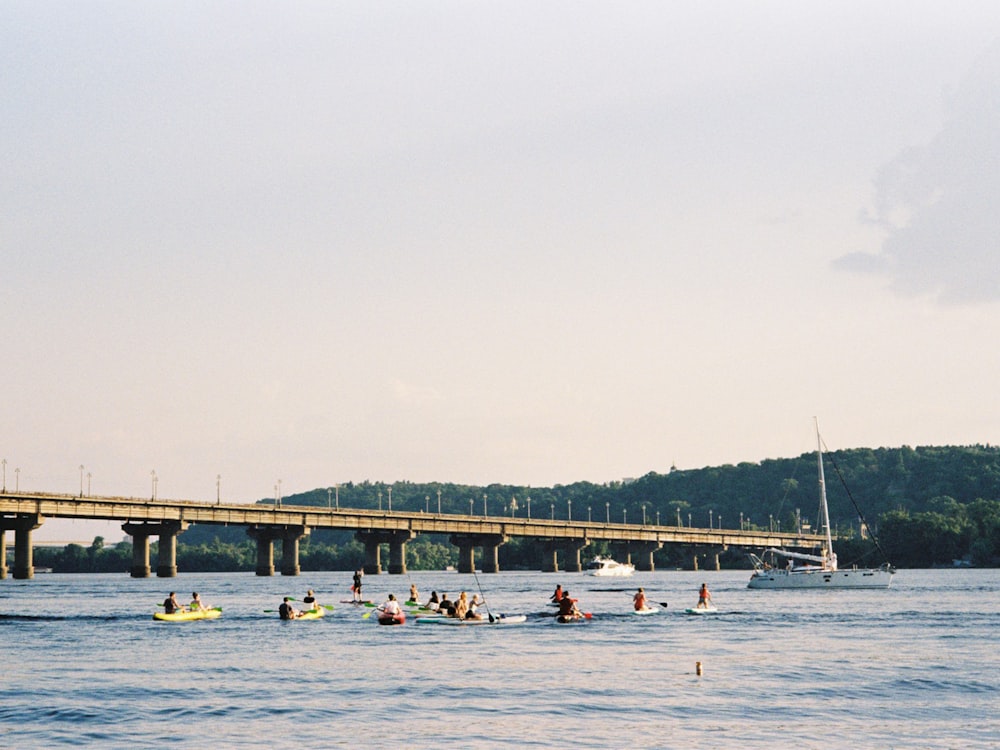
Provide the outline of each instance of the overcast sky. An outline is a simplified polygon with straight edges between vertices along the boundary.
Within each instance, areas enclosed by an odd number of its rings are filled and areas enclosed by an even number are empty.
[[[224,501],[244,502],[321,487],[365,479],[550,485],[798,455],[812,449],[814,414],[830,448],[984,444],[1000,437],[1000,210],[1000,4],[993,2],[433,2],[429,3],[33,2],[0,3],[0,277],[3,286],[0,444],[8,489],[78,492],[82,464],[94,494],[149,496],[155,469],[160,498],[214,499],[219,474]],[[36,537],[86,539],[92,528],[49,521]]]

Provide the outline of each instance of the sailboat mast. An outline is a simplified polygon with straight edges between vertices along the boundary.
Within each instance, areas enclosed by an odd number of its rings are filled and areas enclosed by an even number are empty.
[[[818,418],[814,418],[816,426],[817,444],[818,477],[820,497],[821,518],[826,538],[826,554],[831,563],[833,559],[832,538],[825,484],[825,478],[822,454],[822,442],[818,427]]]

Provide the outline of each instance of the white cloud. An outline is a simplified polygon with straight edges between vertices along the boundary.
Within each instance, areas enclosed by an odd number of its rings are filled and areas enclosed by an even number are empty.
[[[852,253],[834,261],[838,269],[887,275],[892,289],[906,296],[930,296],[945,304],[972,304],[1000,301],[1000,265],[996,261],[1000,229],[1000,137],[1000,43],[996,44],[980,59],[963,82],[947,96],[948,117],[941,131],[924,147],[906,149],[882,168],[876,182],[875,219],[887,232],[879,253]]]

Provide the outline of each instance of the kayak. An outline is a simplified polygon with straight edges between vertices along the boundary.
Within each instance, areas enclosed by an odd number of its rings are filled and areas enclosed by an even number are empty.
[[[322,618],[325,613],[324,609],[320,607],[309,610],[301,611],[295,619],[296,620],[314,620]]]
[[[400,625],[404,624],[406,620],[406,616],[404,612],[400,612],[400,613],[392,615],[391,614],[379,613],[378,618],[378,624],[383,625]]]
[[[463,619],[442,616],[436,617],[418,617],[416,622],[454,626],[495,625],[515,624],[524,623],[527,619],[526,615],[499,615],[493,617],[492,623],[487,615],[481,618]]]
[[[697,615],[701,615],[714,614],[718,612],[717,608],[713,606],[699,608],[697,607],[684,609],[686,614]]]
[[[222,612],[221,607],[216,607],[205,610],[191,611],[180,611],[169,614],[162,612],[157,612],[153,614],[153,619],[159,621],[165,621],[176,622],[215,619],[221,616]]]

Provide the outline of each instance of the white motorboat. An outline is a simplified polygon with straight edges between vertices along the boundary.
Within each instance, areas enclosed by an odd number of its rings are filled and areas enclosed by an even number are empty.
[[[612,577],[631,576],[635,571],[634,565],[627,563],[619,563],[611,558],[596,556],[586,566],[584,572],[589,575],[596,576],[607,576]]]
[[[826,493],[821,440],[817,425],[817,451],[821,522],[827,542],[818,555],[814,555],[773,548],[766,549],[762,556],[750,554],[754,569],[747,588],[760,589],[866,588],[871,589],[884,589],[889,587],[895,571],[888,563],[879,568],[861,568],[839,569],[837,557],[832,548],[832,539]]]

